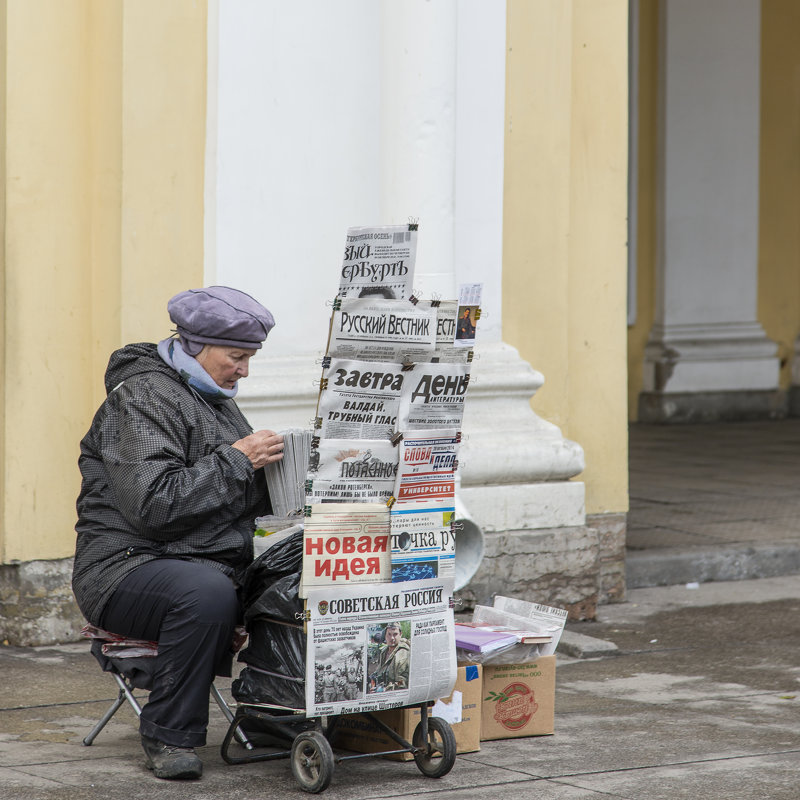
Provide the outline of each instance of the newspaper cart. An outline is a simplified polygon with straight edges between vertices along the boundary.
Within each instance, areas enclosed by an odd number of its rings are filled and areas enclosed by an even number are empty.
[[[289,757],[296,781],[306,792],[319,793],[330,784],[335,764],[367,757],[409,753],[424,775],[438,778],[448,773],[455,763],[456,741],[449,723],[428,713],[433,701],[450,693],[455,679],[455,658],[452,578],[387,583],[353,582],[300,589],[303,531],[296,531],[254,562],[244,583],[245,618],[251,642],[238,658],[247,664],[231,687],[237,706],[220,750],[223,760],[232,765]],[[333,752],[339,721],[345,715],[360,715],[397,744],[396,748],[373,753],[337,753]],[[372,713],[386,708],[420,708],[420,720],[409,742]]]
[[[316,794],[327,788],[333,776],[335,764],[358,759],[406,753],[411,753],[418,768],[426,776],[436,778],[446,775],[454,766],[456,755],[456,740],[450,725],[440,718],[428,715],[428,703],[420,703],[421,720],[414,732],[411,743],[407,741],[370,712],[362,712],[362,716],[397,743],[397,748],[373,753],[355,754],[335,754],[330,742],[335,736],[339,716],[328,717],[326,725],[321,718],[311,718],[305,712],[274,708],[267,705],[245,704],[240,703],[221,746],[221,754],[226,763],[236,765],[289,757],[293,774],[302,790]],[[231,747],[240,726],[248,720],[257,722],[264,733],[272,734],[273,746],[269,752],[257,752],[253,742],[243,755],[238,756],[231,753]]]

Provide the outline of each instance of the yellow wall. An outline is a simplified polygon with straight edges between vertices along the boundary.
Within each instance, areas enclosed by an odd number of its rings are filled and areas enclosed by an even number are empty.
[[[206,3],[180,0],[8,0],[0,9],[5,21],[1,42],[5,52],[2,170],[5,227],[2,245],[4,334],[2,339],[3,423],[2,527],[0,531],[0,562],[66,557],[74,551],[75,498],[79,487],[78,444],[103,393],[102,375],[110,351],[126,341],[158,338],[167,334],[166,298],[183,287],[202,283],[203,197],[206,74],[205,49]]]
[[[778,344],[778,353],[781,360],[781,388],[787,389],[791,381],[791,361],[795,340],[800,332],[800,47],[800,5],[794,0],[762,0],[761,98],[759,264],[758,317],[769,337]]]
[[[626,312],[627,120],[627,36],[628,8],[626,0],[509,0],[508,23],[504,219],[503,338],[518,348],[522,356],[545,375],[546,383],[533,400],[535,411],[582,445],[586,454],[587,514],[627,511]]]
[[[781,361],[780,386],[786,390],[790,383],[791,359],[795,340],[800,332],[800,146],[800,48],[800,5],[794,0],[762,0],[760,174],[758,319],[771,339],[777,343]],[[658,0],[640,0],[639,120],[637,290],[637,318],[628,335],[629,406],[631,418],[635,420],[638,397],[641,390],[644,350],[654,317],[655,281],[656,126],[658,34]]]
[[[629,419],[636,420],[638,397],[642,389],[644,352],[654,320],[655,305],[656,219],[656,151],[658,80],[658,0],[641,0],[639,7],[639,29],[638,33],[639,57],[637,105],[638,142],[637,175],[638,188],[636,250],[636,291],[635,322],[628,330],[628,401]]]

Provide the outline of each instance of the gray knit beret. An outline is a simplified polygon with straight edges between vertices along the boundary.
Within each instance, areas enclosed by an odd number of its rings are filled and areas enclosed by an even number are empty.
[[[247,349],[260,349],[269,332],[275,323],[271,312],[246,293],[223,285],[182,291],[170,299],[167,307],[170,318],[177,326],[177,331],[185,348],[190,355],[197,355],[205,344],[210,344]]]

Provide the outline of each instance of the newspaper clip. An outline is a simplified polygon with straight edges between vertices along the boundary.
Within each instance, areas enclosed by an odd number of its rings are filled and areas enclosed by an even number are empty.
[[[304,609],[306,610],[300,612],[296,612],[294,616],[298,621],[308,622],[310,619],[311,613],[309,609]]]
[[[319,428],[321,427],[323,423],[323,418],[320,416],[318,416],[312,419],[312,428]]]
[[[391,440],[392,445],[396,447],[404,438],[403,433],[398,431],[392,435]]]
[[[440,307],[441,305],[442,300],[439,298],[435,298],[430,301],[430,303],[431,307],[436,308]]]
[[[320,436],[312,436],[311,441],[311,448],[314,449],[318,448],[320,443]],[[317,418],[320,422],[321,425],[321,418]],[[320,426],[316,426],[314,427],[318,427]]]
[[[330,366],[331,361],[331,357],[327,355],[322,358],[321,362],[323,370],[324,369],[328,369]]]
[[[324,378],[319,381],[319,386],[321,390],[324,390],[328,388],[328,378]]]
[[[341,304],[342,300],[340,296],[338,296],[332,301],[330,301],[334,311],[339,311],[341,308]]]
[[[409,231],[417,231],[419,226],[418,223],[418,218],[414,217],[409,217],[409,221],[408,228]]]
[[[313,486],[313,479],[307,479],[304,483],[305,490],[307,494],[312,492]]]
[[[309,518],[312,514],[312,510],[311,505],[305,505],[303,509],[304,517]]]
[[[401,370],[405,372],[412,370],[414,368],[415,362],[411,361],[404,361],[401,366]]]
[[[474,358],[474,350],[470,349],[467,354],[467,363],[472,363]]]
[[[474,317],[476,321],[480,319],[481,317],[482,311],[480,307],[476,309],[475,308]]]
[[[395,503],[396,502],[396,498],[394,496],[390,496],[386,502],[387,507],[391,509]]]
[[[419,303],[419,298],[414,294],[412,294],[409,298],[409,302],[414,303],[412,304],[416,305]]]

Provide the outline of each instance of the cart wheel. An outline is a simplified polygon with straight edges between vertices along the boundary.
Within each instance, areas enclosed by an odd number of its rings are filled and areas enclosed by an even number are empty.
[[[310,793],[318,793],[326,789],[332,779],[334,768],[334,758],[332,750],[326,738],[319,731],[306,731],[297,735],[293,742],[291,752],[291,768],[295,778],[302,789]]]
[[[456,754],[456,743],[455,736],[449,723],[438,717],[431,717],[427,720],[428,730],[427,744],[423,741],[422,726],[421,721],[417,726],[413,734],[412,743],[415,747],[426,747],[425,751],[414,754],[414,759],[421,772],[428,777],[437,778],[444,776],[451,770],[455,762]]]

